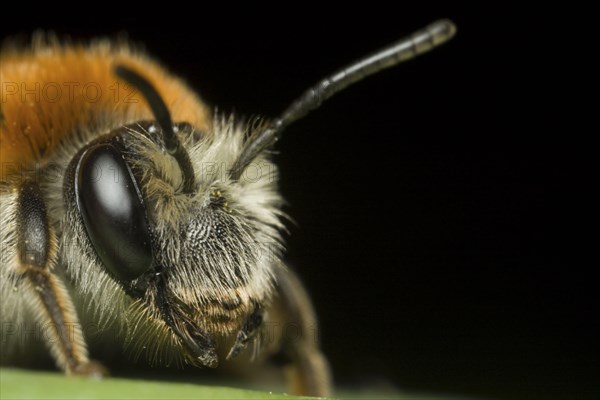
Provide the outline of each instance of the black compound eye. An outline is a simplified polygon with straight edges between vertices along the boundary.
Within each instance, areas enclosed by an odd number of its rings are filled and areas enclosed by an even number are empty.
[[[145,209],[138,188],[130,170],[116,147],[110,144],[99,144],[87,150],[78,162],[76,173],[76,199],[89,237],[97,253],[107,270],[121,281],[130,281],[137,278],[149,269],[152,263],[152,253]]]

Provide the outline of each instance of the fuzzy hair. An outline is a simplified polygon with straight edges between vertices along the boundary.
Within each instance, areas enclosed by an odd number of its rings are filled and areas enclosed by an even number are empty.
[[[157,256],[162,264],[169,266],[166,290],[170,298],[188,306],[196,313],[190,317],[210,334],[225,336],[237,333],[256,304],[267,306],[273,294],[274,268],[279,268],[282,249],[282,200],[277,190],[277,170],[265,154],[258,157],[238,181],[231,181],[227,171],[241,153],[245,140],[250,134],[248,125],[231,117],[207,117],[207,109],[182,81],[174,77],[145,55],[126,46],[101,41],[89,46],[65,46],[54,43],[37,44],[31,51],[5,51],[1,56],[2,77],[15,82],[62,83],[72,81],[98,83],[105,95],[95,102],[71,101],[41,102],[28,109],[20,99],[13,96],[3,107],[2,158],[29,167],[34,165],[41,170],[40,184],[47,204],[50,221],[58,238],[58,267],[64,270],[82,321],[91,321],[102,329],[116,328],[119,342],[136,346],[134,354],[145,352],[153,361],[167,363],[182,353],[182,342],[166,325],[157,307],[153,286],[138,300],[128,296],[122,286],[105,269],[89,239],[76,205],[67,201],[69,182],[62,181],[69,164],[78,151],[100,136],[142,120],[151,120],[152,116],[142,97],[119,89],[121,97],[113,102],[111,88],[116,80],[112,69],[117,62],[141,71],[159,91],[172,112],[174,122],[190,122],[196,131],[180,138],[194,165],[197,189],[192,197],[180,193],[181,175],[173,158],[139,129],[131,127],[127,158],[130,163],[144,172],[138,183],[146,201],[148,217],[152,222],[152,233],[161,249]],[[3,278],[12,271],[14,223],[9,212],[2,211],[2,236],[9,244],[0,269]],[[241,302],[238,308],[229,312],[230,323],[221,323],[211,318],[225,312],[215,302]],[[16,298],[10,294],[12,278],[1,282],[3,304],[12,304]],[[2,209],[11,210],[14,200],[9,189],[0,195]],[[16,318],[3,312],[2,321]]]

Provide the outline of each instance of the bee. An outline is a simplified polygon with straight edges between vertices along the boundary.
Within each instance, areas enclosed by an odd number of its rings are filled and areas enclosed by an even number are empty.
[[[453,22],[442,20],[336,72],[310,88],[275,119],[247,121],[213,112],[185,83],[148,56],[129,45],[102,40],[87,45],[40,41],[25,49],[4,48],[0,54],[0,158],[2,169],[0,179],[0,292],[2,332],[2,364],[13,363],[31,350],[29,341],[43,342],[57,366],[67,374],[102,376],[108,373],[102,363],[89,357],[99,338],[160,365],[183,364],[211,368],[281,354],[286,358],[289,384],[293,393],[324,396],[331,392],[330,370],[314,334],[317,326],[313,306],[297,275],[283,262],[285,218],[282,208],[283,200],[277,188],[277,168],[271,159],[271,149],[288,126],[352,83],[426,52],[449,40],[455,33]],[[301,333],[292,340],[275,328],[294,323]],[[99,336],[91,335],[87,328],[94,325]]]

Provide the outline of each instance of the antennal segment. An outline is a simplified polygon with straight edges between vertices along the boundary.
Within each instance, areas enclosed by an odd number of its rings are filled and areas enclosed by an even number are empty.
[[[296,100],[276,119],[264,130],[251,137],[231,170],[231,178],[237,180],[248,164],[265,149],[275,143],[287,126],[320,106],[325,100],[354,83],[383,70],[409,60],[429,51],[451,39],[456,34],[456,26],[449,20],[439,20],[403,39],[347,66],[322,80],[310,88]]]
[[[183,179],[183,193],[192,193],[194,187],[195,175],[192,163],[187,152],[180,142],[173,128],[173,124],[169,110],[160,95],[150,82],[136,72],[122,65],[117,65],[114,70],[116,75],[124,80],[131,85],[139,90],[148,103],[157,122],[161,128],[166,149],[177,161],[181,170]]]

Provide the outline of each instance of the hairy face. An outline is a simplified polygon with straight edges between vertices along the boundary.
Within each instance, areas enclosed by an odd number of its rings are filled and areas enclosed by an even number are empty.
[[[70,260],[67,270],[83,293],[95,299],[94,306],[99,314],[117,313],[131,336],[151,329],[184,355],[189,363],[216,366],[215,339],[238,333],[253,314],[269,303],[273,287],[273,269],[280,265],[281,199],[276,190],[276,169],[263,155],[249,165],[239,179],[231,180],[229,170],[242,149],[246,131],[231,120],[216,119],[211,132],[197,132],[188,124],[181,124],[177,134],[191,161],[195,173],[192,191],[183,191],[184,178],[180,167],[172,155],[165,149],[160,126],[152,122],[139,122],[115,129],[83,146],[74,154],[65,174],[64,187],[65,207],[63,259]],[[123,193],[124,201],[107,200],[108,207],[102,203],[107,193]],[[117,223],[97,228],[103,217]],[[106,186],[98,185],[97,180],[107,179]],[[112,207],[115,202],[119,204],[115,212]]]

